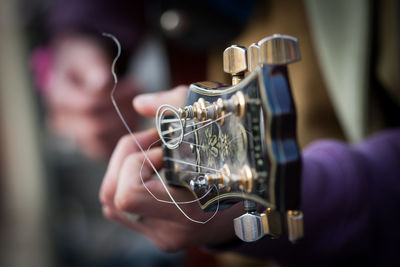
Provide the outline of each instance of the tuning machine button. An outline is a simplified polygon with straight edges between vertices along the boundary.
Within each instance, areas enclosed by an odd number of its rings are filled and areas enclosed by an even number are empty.
[[[248,47],[247,52],[248,71],[250,72],[254,71],[259,64],[259,52],[260,46],[254,43]]]
[[[258,42],[259,48],[259,59],[261,64],[287,64],[301,60],[300,59],[300,54],[297,39],[293,37],[286,35],[274,34],[273,36],[267,37]]]
[[[246,48],[242,46],[233,45],[227,48],[226,48],[223,54],[223,66],[224,72],[228,73],[232,75],[232,84],[234,85],[238,83],[243,79],[244,75],[244,74],[247,70],[247,50]]]
[[[303,214],[301,211],[297,210],[288,210],[287,213],[288,236],[289,240],[293,243],[294,243],[303,238],[304,234],[303,227]]]
[[[239,217],[234,219],[234,228],[236,236],[242,240],[243,241],[248,242],[252,242],[261,239],[265,234],[261,215],[255,212],[248,212],[250,213],[246,213]]]
[[[281,221],[281,217],[279,212],[275,210],[268,208],[263,213],[259,214],[255,210],[249,211],[241,216],[234,219],[234,228],[236,236],[243,241],[248,242],[253,242],[258,240],[267,235],[272,238],[276,238],[280,236],[282,232]],[[245,207],[246,210],[246,203],[253,203],[250,201],[244,201]]]

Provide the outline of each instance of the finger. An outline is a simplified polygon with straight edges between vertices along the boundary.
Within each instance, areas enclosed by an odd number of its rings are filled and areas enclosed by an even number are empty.
[[[146,156],[141,153],[135,153],[131,154],[126,158],[122,167],[119,175],[119,179],[116,192],[115,193],[114,203],[116,208],[123,212],[130,210],[129,206],[131,203],[132,195],[136,193],[139,188],[143,188],[143,184],[150,179],[153,173],[157,170],[161,168],[163,162],[162,159],[162,152],[161,148],[154,148],[145,152]],[[145,197],[150,197],[147,191],[147,194],[141,194]]]
[[[142,217],[138,222],[128,224],[128,227],[136,231],[140,232],[150,239],[157,247],[164,251],[170,252],[174,252],[181,249],[189,248],[193,244],[197,242],[197,239],[191,231],[188,231],[188,228],[193,229],[184,225],[167,220],[155,218],[148,218]]]
[[[128,217],[127,219],[126,212],[120,207],[123,207],[129,199],[130,195],[134,190],[132,189],[137,187],[144,182],[150,179],[153,172],[153,170],[149,162],[152,162],[152,166],[157,170],[161,168],[162,164],[162,152],[161,148],[153,148],[146,152],[147,160],[145,160],[144,154],[138,153],[130,154],[125,160],[119,175],[122,176],[127,177],[127,179],[119,179],[116,192],[113,198],[108,196],[106,200],[102,199],[103,205],[103,214],[108,218],[119,222],[125,225],[128,225],[132,223]],[[129,179],[134,173],[140,173],[141,177],[141,180],[133,179]],[[142,165],[143,167],[143,171],[141,171]]]
[[[183,106],[187,93],[188,87],[183,85],[175,88],[171,90],[157,93],[147,94],[143,94],[139,95],[133,99],[133,105],[137,112],[145,116],[149,116],[154,117],[159,106],[163,104],[169,104],[174,106],[179,107]]]
[[[113,206],[115,190],[116,190],[116,183],[117,183],[120,170],[124,162],[124,159],[131,153],[139,151],[139,149],[136,143],[129,134],[121,138],[117,145],[111,158],[100,190],[100,200],[104,205],[107,204]],[[151,129],[135,134],[135,136],[140,145],[145,149],[151,144],[158,139],[158,134],[155,129]]]
[[[157,180],[152,180],[145,182],[145,186],[143,185],[136,187],[127,187],[128,182],[123,180],[128,179],[137,181],[141,181],[140,175],[135,175],[133,178],[131,174],[130,178],[125,177],[121,177],[115,199],[116,208],[122,212],[128,212],[141,215],[147,217],[154,217],[181,222],[189,222],[188,218],[182,214],[172,202],[172,200],[161,182]],[[202,211],[192,193],[188,189],[175,187],[167,187],[171,195],[176,202],[190,201],[190,204],[178,204],[185,214],[190,218],[197,221],[205,221],[214,214]],[[126,170],[127,173],[132,173],[131,170]]]
[[[173,252],[191,247],[197,244],[202,244],[197,235],[198,229],[182,224],[177,223],[167,220],[155,218],[149,218],[141,217],[139,221],[132,222],[124,218],[117,219],[118,222],[133,230],[141,233],[151,240],[157,247],[164,251],[169,252]]]
[[[131,222],[121,222],[130,228],[139,231],[153,241],[154,244],[162,250],[171,252],[196,246],[203,246],[207,245],[212,246],[232,240],[234,237],[234,229],[231,221],[242,213],[243,213],[243,207],[240,202],[230,208],[219,213],[215,218],[205,225],[199,224],[193,224],[188,222],[182,223],[178,221],[174,221],[152,217],[141,217],[141,219],[133,223]]]
[[[120,171],[120,178],[117,191],[124,189],[129,194],[130,189],[134,189],[142,186],[143,182],[149,181],[154,172],[159,170],[163,164],[163,152],[161,147],[152,147],[144,152],[145,154],[141,152],[133,153],[126,158],[124,163]],[[137,177],[138,175],[139,179],[132,179]]]

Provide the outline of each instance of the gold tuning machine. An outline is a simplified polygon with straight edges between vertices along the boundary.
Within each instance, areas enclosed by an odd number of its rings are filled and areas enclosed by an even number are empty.
[[[200,98],[195,102],[193,104],[179,109],[180,117],[186,119],[195,119],[199,121],[204,121],[209,119],[216,120],[222,125],[224,121],[225,114],[231,113],[241,119],[244,117],[246,110],[246,96],[240,91],[239,90],[228,99],[224,99],[220,98],[216,101],[212,103],[207,102],[204,98]]]
[[[253,190],[254,180],[258,178],[256,172],[251,169],[248,165],[244,165],[241,169],[239,169],[237,174],[232,174],[229,167],[226,163],[219,172],[215,173],[209,173],[205,175],[205,179],[209,185],[218,185],[219,188],[224,188],[228,191],[230,191],[231,187],[235,186],[244,191],[250,194]]]
[[[234,85],[240,82],[244,77],[244,75],[247,70],[247,50],[246,48],[242,46],[233,45],[227,48],[226,48],[223,54],[223,66],[224,72],[228,73],[232,75],[232,85]]]

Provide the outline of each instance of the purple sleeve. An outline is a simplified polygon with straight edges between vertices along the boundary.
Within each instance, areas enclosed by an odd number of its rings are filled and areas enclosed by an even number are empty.
[[[284,237],[277,240],[272,240],[265,238],[255,243],[242,243],[233,250],[248,255],[273,259],[285,265],[303,265],[315,264],[332,265],[345,264],[390,265],[399,261],[397,255],[400,250],[400,227],[400,129],[381,133],[355,146],[349,146],[335,141],[319,141],[312,144],[303,151],[302,206],[304,214],[305,237],[300,243],[293,245]]]
[[[102,32],[107,32],[116,36],[120,41],[123,48],[127,50],[134,50],[145,29],[145,22],[144,13],[145,15],[144,1],[104,0],[56,0],[51,7],[48,22],[49,30],[52,35],[63,31],[76,31],[94,34],[100,36]]]

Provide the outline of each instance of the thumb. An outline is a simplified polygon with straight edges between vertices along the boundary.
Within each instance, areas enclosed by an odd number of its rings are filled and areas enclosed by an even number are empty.
[[[188,90],[188,86],[182,85],[171,90],[157,93],[143,94],[139,95],[133,99],[133,106],[139,114],[146,116],[154,117],[157,111],[158,107],[164,104],[168,104],[172,105],[176,107],[181,107],[184,103]]]

